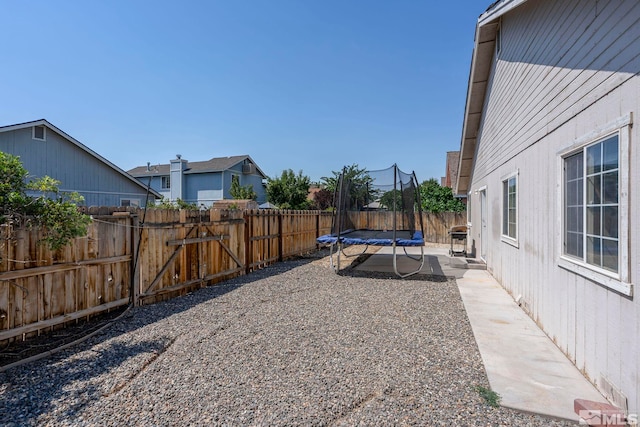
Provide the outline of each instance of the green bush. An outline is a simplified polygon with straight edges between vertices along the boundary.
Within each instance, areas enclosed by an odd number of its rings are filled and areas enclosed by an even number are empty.
[[[83,197],[76,192],[59,192],[60,181],[47,176],[37,179],[28,180],[28,172],[24,167],[18,157],[0,151],[0,222],[13,224],[17,226],[38,227],[43,231],[43,240],[51,249],[56,250],[66,245],[74,238],[86,235],[88,226],[91,222],[91,217],[78,211],[78,205],[84,201]]]

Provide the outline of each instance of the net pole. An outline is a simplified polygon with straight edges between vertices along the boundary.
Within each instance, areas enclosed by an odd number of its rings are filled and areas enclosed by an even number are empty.
[[[393,200],[393,243],[395,249],[396,234],[397,224],[397,191],[396,193],[397,187],[397,164],[393,164],[394,174],[394,179]]]
[[[331,232],[338,235],[337,231],[339,230],[339,221],[338,214],[340,207],[340,199],[341,177],[339,177],[333,192],[333,205],[334,209],[332,217],[332,227]]]
[[[340,236],[343,229],[345,217],[344,219],[343,216],[346,216],[345,209],[345,195],[343,189],[344,185],[345,169],[344,167],[339,180],[339,186],[340,188],[338,198],[339,196],[339,205],[337,215],[338,213],[338,219],[337,236],[339,242],[340,240]]]
[[[424,240],[425,237],[423,222],[422,208],[420,190],[420,186],[419,186],[417,178],[415,174],[415,171],[412,172],[414,182],[416,186],[416,196],[415,196],[417,204],[417,210],[419,218],[420,231],[421,231]]]

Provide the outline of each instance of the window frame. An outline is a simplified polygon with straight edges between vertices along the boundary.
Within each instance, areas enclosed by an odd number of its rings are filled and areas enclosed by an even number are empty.
[[[518,230],[519,224],[519,170],[516,171],[502,177],[501,178],[501,221],[500,225],[501,237],[501,241],[515,247],[519,247],[519,234]],[[508,221],[508,215],[505,217],[505,206],[508,210],[512,208],[507,204],[509,203],[508,196],[505,200],[505,184],[508,187],[510,179],[515,181],[515,207],[513,208],[515,211],[515,237],[505,233],[505,219]],[[508,222],[507,223],[507,229],[508,227]]]
[[[139,208],[141,204],[141,200],[139,199],[133,198],[135,199],[127,198],[121,198],[120,201],[120,206],[123,207],[137,207]],[[127,201],[130,203],[127,205],[122,204],[126,201]]]
[[[36,125],[32,126],[32,138],[33,140],[42,141],[46,141],[46,126],[42,125]],[[43,134],[42,138],[40,138],[36,137],[36,128],[42,128],[43,132]]]
[[[471,210],[472,202],[472,194],[473,194],[470,190],[467,194],[466,210],[467,218],[467,226],[471,228],[472,222],[472,214]]]
[[[170,181],[171,177],[170,175],[163,175],[165,176],[161,176],[161,189],[163,190],[167,190],[171,189]]]
[[[612,290],[628,296],[633,296],[633,286],[630,282],[629,245],[629,165],[630,158],[629,154],[630,136],[632,121],[632,114],[627,114],[569,143],[557,152],[558,166],[558,197],[556,205],[557,230],[557,258],[558,266],[595,282]],[[586,262],[586,253],[582,253],[582,259],[566,254],[564,248],[566,227],[565,222],[565,175],[564,171],[565,159],[582,151],[584,154],[583,165],[586,160],[586,149],[616,135],[618,136],[618,272],[613,272]],[[587,177],[585,174],[581,190],[585,191]],[[586,239],[586,230],[587,224],[583,223],[582,228]],[[583,205],[586,211],[587,200],[583,198]]]

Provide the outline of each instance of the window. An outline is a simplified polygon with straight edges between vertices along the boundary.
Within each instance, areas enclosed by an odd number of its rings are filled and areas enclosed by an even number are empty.
[[[502,236],[515,241],[517,238],[517,175],[515,174],[508,177],[502,181],[503,186],[502,211]]]
[[[557,198],[557,239],[559,267],[577,274],[612,290],[628,296],[633,295],[633,286],[630,279],[631,263],[629,251],[630,212],[629,203],[630,167],[630,145],[632,114],[628,113],[600,126],[570,142],[558,151],[558,172],[560,188]]]
[[[170,176],[162,176],[161,179],[161,188],[164,189],[170,189]]]
[[[41,125],[37,126],[33,126],[32,131],[32,138],[36,140],[45,141],[46,139],[46,130],[45,126]]]
[[[240,179],[239,175],[232,174],[231,179],[232,186],[235,181],[236,185],[239,185],[240,181]]]
[[[619,214],[619,138],[617,134],[582,148],[577,152],[564,157],[564,255],[576,258],[582,262],[613,273],[619,273]]]
[[[140,207],[140,200],[138,199],[121,199],[121,206],[126,207]]]

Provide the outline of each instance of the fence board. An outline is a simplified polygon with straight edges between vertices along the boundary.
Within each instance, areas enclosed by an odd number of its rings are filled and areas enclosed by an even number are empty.
[[[0,337],[0,342],[35,333],[44,327],[49,328],[79,317],[88,316],[130,303],[152,302],[182,294],[198,287],[211,284],[270,265],[281,260],[316,250],[316,238],[330,232],[334,215],[330,212],[273,210],[232,210],[186,211],[150,209],[146,211],[122,208],[92,208],[87,210],[94,218],[86,237],[75,239],[71,245],[55,252],[40,243],[40,233],[34,229],[12,229],[7,226],[0,227]],[[466,214],[423,214],[425,238],[428,242],[449,243],[449,227],[466,223]],[[394,216],[402,229],[402,215],[389,212],[351,212],[353,223],[360,228],[392,229]]]

